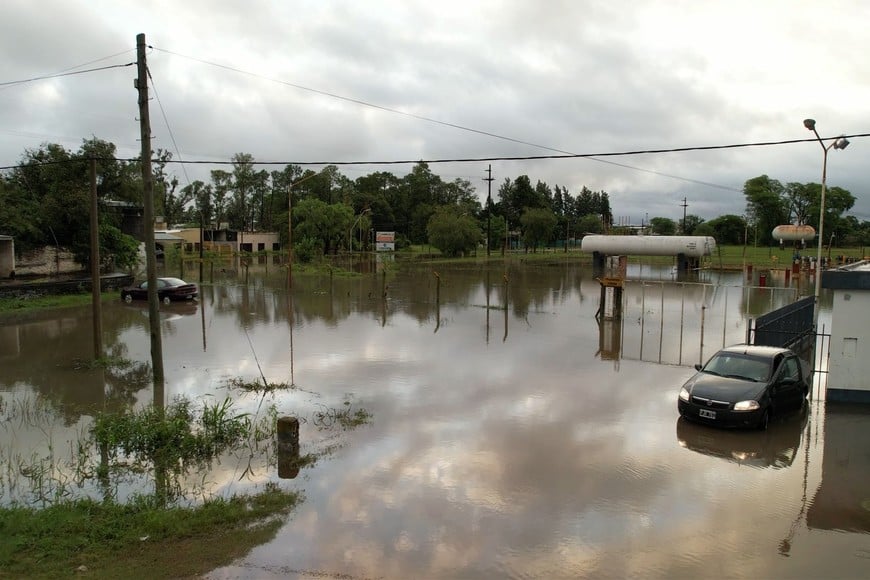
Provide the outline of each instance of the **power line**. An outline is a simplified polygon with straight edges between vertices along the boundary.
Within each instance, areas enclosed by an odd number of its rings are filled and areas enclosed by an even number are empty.
[[[633,166],[605,159],[600,159],[590,155],[579,155],[572,152],[490,132],[415,114],[322,90],[309,87],[207,60],[148,45],[153,50],[169,54],[218,68],[284,85],[301,90],[359,105],[451,128],[545,150],[607,164],[716,188],[734,191],[734,188],[729,187],[648,169]],[[497,160],[487,158],[482,161]]]
[[[182,161],[182,157],[175,138],[171,128],[164,108],[162,102],[159,97],[153,77],[149,68],[146,67],[147,74],[151,82],[151,86],[160,109],[163,119],[179,160]],[[182,164],[181,166],[188,186],[192,184],[186,169],[186,165]]]
[[[282,161],[251,161],[252,165],[345,166],[374,165],[402,165],[422,163],[430,164],[453,163],[478,163],[486,161],[509,161],[556,160],[598,157],[611,157],[662,154],[775,146],[812,142],[816,142],[814,138],[717,145],[622,151],[618,152],[604,152],[577,154],[561,154],[526,156],[501,156],[466,158],[414,159],[392,160],[320,161],[300,161],[296,160]],[[170,160],[166,163],[193,165],[231,165],[235,162],[229,160]],[[0,170],[14,169],[43,163],[32,163],[0,167]],[[870,137],[870,133],[860,133],[840,136],[847,138],[857,138]],[[733,191],[743,191],[739,189],[698,181],[696,182]],[[103,159],[105,160],[128,161],[137,161],[139,158],[115,158]],[[44,162],[48,164],[74,162],[78,160]]]
[[[0,82],[0,87],[4,87],[44,80],[88,73],[100,71],[117,68],[122,68],[135,65],[135,61],[125,64],[111,65],[84,70],[63,72],[20,80],[12,81]]]

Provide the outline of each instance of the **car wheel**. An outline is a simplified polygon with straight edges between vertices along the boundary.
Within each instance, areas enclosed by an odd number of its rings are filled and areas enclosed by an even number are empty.
[[[166,295],[163,299],[163,303],[167,305],[168,305],[171,303],[171,299],[167,296]]]
[[[765,431],[768,429],[770,417],[770,408],[764,410],[764,412],[760,421],[757,426],[759,430]]]
[[[128,293],[123,296],[123,300],[127,303],[131,303],[132,301],[132,295]]]

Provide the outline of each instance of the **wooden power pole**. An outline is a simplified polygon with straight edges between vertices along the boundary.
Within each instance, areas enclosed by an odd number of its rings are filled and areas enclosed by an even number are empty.
[[[681,235],[686,235],[686,210],[688,205],[687,202],[687,198],[683,198],[681,206],[683,209],[683,217],[681,231]]]
[[[145,33],[139,33],[137,37],[137,78],[134,85],[138,90],[138,98],[141,139],[141,158],[144,206],[144,230],[147,280],[148,284],[147,290],[149,307],[149,321],[152,365],[154,386],[154,402],[156,407],[163,408],[164,374],[162,351],[162,343],[157,286],[155,244],[154,229],[155,225],[154,208],[153,179],[151,164],[151,134],[148,98],[146,51]]]
[[[94,354],[95,360],[103,357],[102,333],[101,292],[101,271],[100,266],[98,205],[96,171],[96,161],[92,156],[89,161],[90,197],[91,206],[90,211],[90,251],[92,294],[92,307]]]
[[[487,225],[486,248],[486,254],[488,258],[490,255],[490,251],[491,227],[490,223],[491,213],[491,186],[493,179],[492,177],[491,164],[487,168],[488,177],[483,180],[488,182],[487,205]]]

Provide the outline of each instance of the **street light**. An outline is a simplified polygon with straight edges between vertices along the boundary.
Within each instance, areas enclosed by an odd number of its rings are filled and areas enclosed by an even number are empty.
[[[348,252],[352,254],[352,232],[363,216],[371,211],[370,208],[365,208],[359,215],[351,227],[349,231],[348,242]]]
[[[814,299],[815,299],[814,316],[814,326],[817,326],[820,307],[821,269],[821,262],[823,243],[823,235],[825,204],[826,186],[826,176],[827,154],[830,149],[844,149],[848,146],[849,142],[844,136],[840,136],[826,146],[824,142],[815,129],[815,119],[805,119],[803,123],[805,127],[813,132],[821,146],[823,151],[823,169],[822,173],[820,207],[819,219],[818,242],[816,265],[816,273]]]

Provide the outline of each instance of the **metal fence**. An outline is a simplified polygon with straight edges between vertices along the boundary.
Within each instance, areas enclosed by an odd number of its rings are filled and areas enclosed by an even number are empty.
[[[814,297],[810,296],[784,306],[757,318],[751,336],[747,341],[753,344],[780,347],[790,347],[799,342],[813,332],[813,316],[815,301]]]

